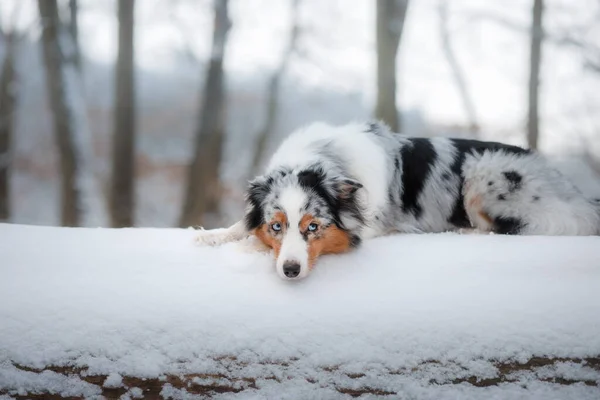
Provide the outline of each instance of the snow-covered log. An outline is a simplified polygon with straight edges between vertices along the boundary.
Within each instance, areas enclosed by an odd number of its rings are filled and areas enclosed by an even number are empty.
[[[200,248],[193,245],[194,230],[53,228],[0,225],[0,395],[24,398],[80,397],[133,398],[188,398],[212,396],[219,398],[335,399],[362,396],[369,398],[481,398],[600,399],[600,237],[520,237],[444,234],[395,236],[372,240],[351,254],[322,257],[313,273],[302,282],[290,283],[278,279],[269,254],[252,252],[238,243],[216,248]]]

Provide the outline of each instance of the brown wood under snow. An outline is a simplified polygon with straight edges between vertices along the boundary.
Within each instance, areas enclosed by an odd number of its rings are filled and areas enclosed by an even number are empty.
[[[144,398],[161,398],[160,394],[166,384],[178,389],[185,389],[189,394],[208,396],[227,393],[237,393],[258,388],[257,383],[258,379],[281,382],[281,378],[271,375],[259,377],[249,377],[232,376],[227,373],[170,375],[160,378],[149,378],[123,377],[123,387],[113,388],[106,388],[102,386],[108,375],[86,375],[86,368],[63,367],[51,366],[44,369],[35,369],[19,365],[15,365],[18,369],[35,373],[50,371],[66,376],[77,376],[82,380],[102,388],[102,395],[108,399],[118,399],[131,388],[137,387],[143,391]],[[600,371],[600,355],[596,357],[582,358],[568,358],[534,357],[524,363],[510,362],[493,362],[497,370],[497,376],[492,378],[480,378],[476,376],[469,376],[454,380],[430,383],[438,385],[454,385],[466,383],[478,387],[489,387],[517,381],[511,375],[523,372],[535,372],[536,368],[552,367],[564,362],[571,362]],[[390,395],[396,395],[398,393],[367,386],[355,387],[336,386],[332,388],[340,393],[356,397],[366,394],[381,396]],[[597,381],[560,378],[550,378],[540,377],[537,381],[564,385],[581,384],[594,387],[599,386]],[[57,394],[46,392],[45,393],[11,394],[15,399],[66,399]],[[336,365],[322,366],[320,373],[342,374],[353,380],[359,380],[367,375],[360,373],[347,373],[339,370]],[[246,365],[234,357],[224,357],[217,360],[228,371],[234,371]],[[394,376],[409,376],[416,368],[398,370],[388,370],[387,375]],[[293,359],[288,361],[272,362],[272,366],[280,366],[284,369],[297,360]],[[442,364],[433,360],[420,364]],[[309,379],[308,382],[317,385],[318,383]]]

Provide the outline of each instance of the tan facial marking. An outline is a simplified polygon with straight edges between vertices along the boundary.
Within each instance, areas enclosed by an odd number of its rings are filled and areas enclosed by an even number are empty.
[[[287,217],[285,213],[281,212],[276,212],[272,220],[267,224],[263,224],[254,230],[254,235],[266,245],[274,250],[276,259],[278,257],[281,249],[281,234],[279,237],[275,237],[271,229],[271,225],[277,222],[281,224],[282,228],[282,233],[285,231],[287,223]]]
[[[274,214],[273,218],[270,223],[271,224],[278,222],[285,228],[287,224],[287,216],[284,212],[280,211],[279,211]]]
[[[348,233],[333,225],[324,228],[320,226],[314,234],[309,234],[307,239],[308,253],[308,264],[310,269],[312,269],[317,258],[323,254],[336,254],[345,252],[350,250],[350,237]],[[277,212],[269,223],[262,225],[254,230],[254,235],[266,245],[274,250],[275,258],[278,258],[281,250],[282,242],[282,238],[285,234],[287,218],[284,212]],[[289,227],[289,229],[299,229],[301,233],[306,233],[309,225],[313,222],[320,224],[312,215],[306,214],[301,219],[298,227]],[[282,226],[282,234],[275,237],[270,227],[278,221]]]
[[[299,225],[300,230],[301,232],[305,232],[308,228],[308,225],[312,222],[316,222],[314,218],[311,214],[305,214],[301,219]]]
[[[317,235],[310,235],[308,238],[308,260],[309,268],[312,269],[315,262],[318,257],[323,254],[336,254],[345,252],[350,249],[350,238],[347,232],[340,229],[334,225],[331,225],[326,228],[319,227]],[[315,222],[312,216],[306,215],[301,221],[301,227],[304,232],[311,222]]]

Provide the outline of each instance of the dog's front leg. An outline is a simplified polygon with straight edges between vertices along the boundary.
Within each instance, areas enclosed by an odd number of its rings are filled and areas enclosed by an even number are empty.
[[[223,228],[207,230],[201,229],[196,236],[195,241],[198,245],[209,246],[216,246],[231,242],[239,241],[247,237],[249,233],[246,229],[245,222],[242,220],[227,228]]]

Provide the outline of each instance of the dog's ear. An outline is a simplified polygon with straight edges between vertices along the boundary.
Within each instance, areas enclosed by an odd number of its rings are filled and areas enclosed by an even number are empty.
[[[339,200],[347,200],[353,197],[357,190],[363,187],[361,183],[355,180],[351,179],[342,179],[336,183],[336,190]]]
[[[273,177],[268,177],[260,176],[250,182],[246,192],[246,214],[244,218],[247,230],[251,231],[257,228],[264,223],[264,214],[262,204],[269,192],[270,187],[273,182]]]
[[[344,178],[337,180],[334,186],[335,187],[340,226],[345,229],[353,229],[364,222],[363,210],[359,199],[356,195],[358,190],[364,186],[361,183],[353,179],[347,178]]]
[[[260,176],[249,182],[246,194],[246,200],[253,202],[262,202],[268,193],[270,185],[272,184],[273,179],[264,176]]]

